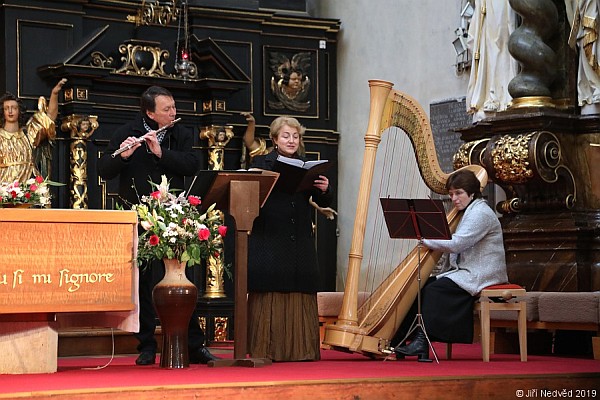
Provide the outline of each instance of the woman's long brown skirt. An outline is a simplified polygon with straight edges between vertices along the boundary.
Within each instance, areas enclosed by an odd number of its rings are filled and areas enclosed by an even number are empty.
[[[316,294],[269,292],[263,293],[248,293],[248,350],[252,358],[266,358],[276,361],[307,361],[320,359],[320,346],[317,301]]]

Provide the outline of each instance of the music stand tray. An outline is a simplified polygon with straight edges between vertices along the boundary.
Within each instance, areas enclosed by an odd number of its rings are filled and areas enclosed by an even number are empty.
[[[440,362],[429,338],[422,318],[421,307],[421,259],[420,252],[422,239],[432,239],[447,240],[452,239],[442,201],[438,199],[403,199],[381,198],[380,200],[389,234],[391,238],[418,239],[418,247],[417,302],[418,312],[406,336],[400,343],[404,342],[417,328],[421,328],[438,364]],[[433,360],[419,358],[420,362],[430,362]]]
[[[449,240],[451,235],[443,205],[442,200],[434,199],[403,199],[381,198],[380,200],[389,234],[391,238],[418,239],[442,239]]]

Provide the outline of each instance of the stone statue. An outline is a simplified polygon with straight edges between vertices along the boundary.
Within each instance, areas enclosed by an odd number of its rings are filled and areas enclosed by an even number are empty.
[[[473,62],[470,75],[466,100],[467,111],[472,114],[474,123],[497,112],[506,110],[511,102],[512,98],[508,91],[509,82],[515,77],[518,67],[517,63],[511,56],[508,50],[508,44],[509,38],[515,27],[515,14],[512,10],[507,0],[475,0],[474,13],[469,26],[468,45],[473,55]]]
[[[568,18],[571,25],[571,31],[569,39],[569,45],[573,48],[579,47],[579,59],[577,84],[578,94],[578,104],[582,107],[581,114],[596,114],[600,113],[600,67],[598,58],[600,55],[600,49],[598,45],[598,26],[600,13],[598,0],[565,0],[566,12]]]

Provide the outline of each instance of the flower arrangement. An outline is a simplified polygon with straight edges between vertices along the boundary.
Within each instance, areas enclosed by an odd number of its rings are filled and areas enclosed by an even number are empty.
[[[15,181],[11,183],[0,183],[0,207],[20,205],[32,205],[45,207],[50,204],[51,196],[48,186],[51,182],[40,176],[36,176],[35,178],[31,178],[23,182],[19,181]]]
[[[198,207],[201,203],[200,198],[191,195],[186,197],[184,193],[177,195],[170,189],[166,176],[162,175],[160,184],[149,182],[156,190],[147,196],[142,196],[138,205],[133,205],[132,209],[137,212],[138,220],[144,231],[139,237],[138,254],[138,261],[146,261],[167,259],[176,259],[180,262],[185,262],[189,266],[195,265],[212,255],[216,258],[220,256],[227,227],[221,223],[220,211],[215,209],[215,204],[211,205],[205,213],[201,213]]]

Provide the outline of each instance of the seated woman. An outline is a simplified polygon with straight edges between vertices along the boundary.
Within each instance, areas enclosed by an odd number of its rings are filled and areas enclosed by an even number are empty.
[[[482,198],[479,181],[473,172],[466,170],[461,170],[452,174],[445,184],[454,206],[464,214],[450,240],[433,240],[423,239],[423,245],[430,249],[447,253],[441,259],[446,261],[441,273],[428,279],[421,291],[421,308],[422,320],[427,336],[419,326],[414,331],[410,343],[398,346],[411,328],[418,306],[414,305],[392,341],[397,359],[416,355],[420,360],[429,358],[429,344],[427,340],[451,343],[473,343],[473,307],[476,296],[484,287],[508,282],[501,225],[495,213]]]

